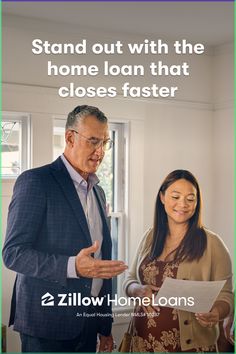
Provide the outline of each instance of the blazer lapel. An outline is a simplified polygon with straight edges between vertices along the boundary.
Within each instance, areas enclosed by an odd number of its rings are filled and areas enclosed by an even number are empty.
[[[75,216],[85,235],[90,245],[92,244],[91,238],[87,222],[82,205],[78,196],[77,192],[66,168],[61,160],[60,156],[55,162],[51,164],[52,170],[52,172],[55,178],[59,184],[62,190],[64,195],[74,212]]]
[[[93,189],[94,189],[95,195],[98,201],[99,207],[100,207],[101,215],[102,219],[105,224],[105,228],[106,227],[108,232],[110,232],[110,227],[108,223],[108,219],[106,214],[106,210],[104,208],[104,201],[102,199],[101,194],[99,188],[95,185]]]
[[[104,204],[104,200],[102,198],[101,193],[98,186],[94,186],[93,190],[97,199],[101,215],[103,226],[103,238],[102,249],[103,259],[111,259],[111,252],[112,244],[110,231],[110,227],[108,223],[108,219],[106,213],[106,212]]]

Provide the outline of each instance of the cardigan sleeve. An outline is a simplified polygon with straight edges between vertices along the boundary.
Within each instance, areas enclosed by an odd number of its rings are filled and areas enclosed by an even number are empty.
[[[137,248],[134,258],[132,262],[125,280],[123,284],[123,289],[126,295],[128,296],[127,291],[128,288],[131,283],[140,283],[140,280],[138,274],[138,268],[140,264],[140,263],[146,254],[145,251],[147,248],[147,246],[150,242],[150,238],[152,234],[152,230],[150,227],[145,233],[140,242]]]
[[[230,307],[231,314],[233,310],[233,302],[232,279],[232,266],[230,257],[229,252],[222,240],[216,235],[214,235],[214,243],[212,246],[212,265],[211,270],[212,274],[212,280],[226,280],[225,284],[218,296],[216,301],[224,301],[228,303]]]

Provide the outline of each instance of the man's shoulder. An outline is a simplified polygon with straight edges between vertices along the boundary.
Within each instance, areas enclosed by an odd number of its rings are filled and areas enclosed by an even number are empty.
[[[26,170],[27,171],[22,172],[18,178],[36,178],[41,176],[48,175],[52,169],[56,168],[60,163],[59,159],[58,159],[53,162],[52,163],[41,166]]]
[[[19,185],[19,187],[26,185],[29,187],[34,186],[38,184],[38,187],[43,186],[44,186],[44,189],[49,183],[50,185],[50,176],[52,176],[52,170],[54,169],[58,169],[61,167],[61,163],[63,164],[62,162],[58,161],[60,159],[58,159],[52,163],[38,167],[33,168],[25,171],[20,174],[17,179],[15,185],[16,189]]]
[[[35,180],[40,179],[44,176],[49,174],[50,168],[50,164],[48,165],[46,165],[35,168],[30,169],[25,171],[21,173],[17,179],[18,183],[19,181],[28,180]]]

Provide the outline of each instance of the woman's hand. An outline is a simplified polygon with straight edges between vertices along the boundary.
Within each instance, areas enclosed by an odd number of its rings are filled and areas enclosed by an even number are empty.
[[[97,350],[97,352],[107,352],[111,353],[113,349],[114,343],[112,335],[108,336],[105,336],[99,335],[99,340],[100,338],[99,344]]]
[[[141,297],[141,298],[145,297],[152,298],[152,294],[159,291],[160,288],[153,285],[143,285],[135,283],[131,283],[128,288],[128,295],[134,297]]]
[[[234,316],[232,313],[232,315],[225,319],[223,325],[224,334],[226,339],[233,345],[234,345]]]
[[[138,297],[142,298],[146,297],[152,300],[152,295],[157,293],[158,292],[160,288],[153,285],[143,285],[135,283],[131,283],[129,287],[128,288],[128,295],[134,297]],[[157,306],[152,306],[151,302],[150,304],[145,306],[143,305],[141,305],[145,314],[149,316],[152,315],[157,314],[155,315],[159,314],[160,310],[161,309]]]
[[[201,325],[204,327],[208,327],[210,328],[217,324],[218,323],[220,319],[219,316],[219,312],[217,308],[213,308],[209,313],[195,313],[195,316],[199,323]]]
[[[230,311],[230,309],[229,304],[224,301],[216,301],[213,306],[210,312],[208,313],[197,313],[195,314],[196,318],[200,324],[204,327],[211,327],[215,325],[221,320],[222,320],[228,316]]]

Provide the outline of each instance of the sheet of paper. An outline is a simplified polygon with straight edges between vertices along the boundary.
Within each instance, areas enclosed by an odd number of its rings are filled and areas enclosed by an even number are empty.
[[[155,304],[159,303],[159,306],[164,306],[197,313],[205,313],[209,312],[211,308],[219,293],[225,284],[226,280],[218,281],[198,281],[182,280],[166,277],[155,299]]]

